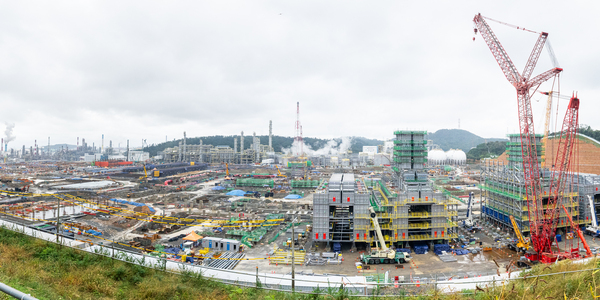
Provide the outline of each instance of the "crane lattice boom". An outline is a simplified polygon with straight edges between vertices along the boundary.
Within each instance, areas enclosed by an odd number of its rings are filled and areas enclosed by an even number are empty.
[[[517,70],[510,58],[482,15],[478,13],[473,20],[476,27],[485,41],[508,81],[514,86],[517,92],[519,123],[524,180],[529,217],[531,238],[534,248],[539,254],[549,251],[553,240],[545,234],[548,230],[544,230],[544,207],[542,203],[540,173],[538,162],[530,92],[532,88],[537,89],[539,85],[562,71],[562,68],[554,68],[544,72],[530,79],[548,36],[544,31],[540,34],[526,64],[522,76]]]

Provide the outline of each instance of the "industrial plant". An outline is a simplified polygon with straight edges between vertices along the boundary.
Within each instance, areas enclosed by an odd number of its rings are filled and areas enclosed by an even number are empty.
[[[259,281],[267,287],[308,292],[331,285],[365,296],[381,290],[392,295],[399,289],[416,294],[422,291],[420,283],[447,283],[453,279],[481,278],[495,280],[540,264],[551,264],[564,260],[582,260],[596,255],[600,248],[598,214],[600,203],[600,142],[578,133],[580,99],[574,94],[566,99],[570,101],[559,131],[551,134],[547,120],[543,134],[534,130],[530,96],[541,84],[563,72],[558,66],[538,75],[532,73],[549,34],[541,32],[523,73],[518,72],[484,16],[475,15],[475,33],[481,36],[517,93],[519,133],[506,135],[506,151],[498,157],[468,159],[464,150],[438,146],[425,130],[409,129],[411,124],[401,124],[384,132],[387,138],[352,152],[352,136],[329,140],[321,149],[312,149],[304,136],[300,119],[300,102],[296,102],[295,134],[284,147],[274,145],[274,133],[287,134],[267,119],[262,130],[269,135],[260,139],[261,128],[240,128],[226,138],[228,145],[211,144],[202,137],[188,137],[186,132],[174,140],[150,146],[143,139],[140,147],[116,144],[106,134],[99,145],[87,143],[85,138],[73,137],[77,146],[51,144],[51,138],[28,148],[12,146],[14,125],[7,126],[0,153],[0,225],[40,238],[89,252],[129,261],[149,261],[165,269],[197,271],[227,283],[250,287]],[[549,92],[547,111],[552,109],[552,100],[562,96]]]

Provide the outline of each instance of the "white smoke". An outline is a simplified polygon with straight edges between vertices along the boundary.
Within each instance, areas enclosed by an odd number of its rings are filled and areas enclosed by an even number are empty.
[[[328,141],[325,146],[317,150],[313,150],[310,145],[307,145],[304,141],[300,142],[295,140],[290,148],[282,148],[282,152],[287,155],[297,155],[302,152],[307,156],[326,156],[337,155],[345,153],[350,149],[352,141],[352,137],[342,137],[340,142],[333,139]]]
[[[4,124],[6,125],[4,143],[6,143],[6,144],[12,141],[16,138],[13,134],[13,130],[15,126],[15,125],[13,122],[12,124],[7,122]]]

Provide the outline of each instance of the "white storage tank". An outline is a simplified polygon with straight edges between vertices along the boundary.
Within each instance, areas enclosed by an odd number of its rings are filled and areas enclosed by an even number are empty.
[[[446,160],[447,159],[446,154],[443,150],[439,149],[434,149],[428,152],[428,161],[429,165],[441,165],[445,164]]]
[[[447,163],[450,165],[462,165],[466,163],[466,156],[465,152],[461,150],[451,149],[446,153],[447,157]]]

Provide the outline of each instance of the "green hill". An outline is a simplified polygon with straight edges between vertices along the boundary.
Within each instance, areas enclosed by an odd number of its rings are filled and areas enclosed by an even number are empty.
[[[468,131],[459,129],[441,129],[433,133],[428,134],[426,138],[433,141],[433,143],[438,145],[445,151],[452,149],[460,149],[467,153],[473,148],[483,143],[494,141],[502,141],[506,142],[507,139],[494,138],[486,139],[472,133]]]
[[[497,157],[501,155],[506,149],[506,141],[495,141],[493,142],[483,143],[478,145],[470,150],[466,154],[468,159],[472,159],[479,160],[483,158],[488,158]]]

